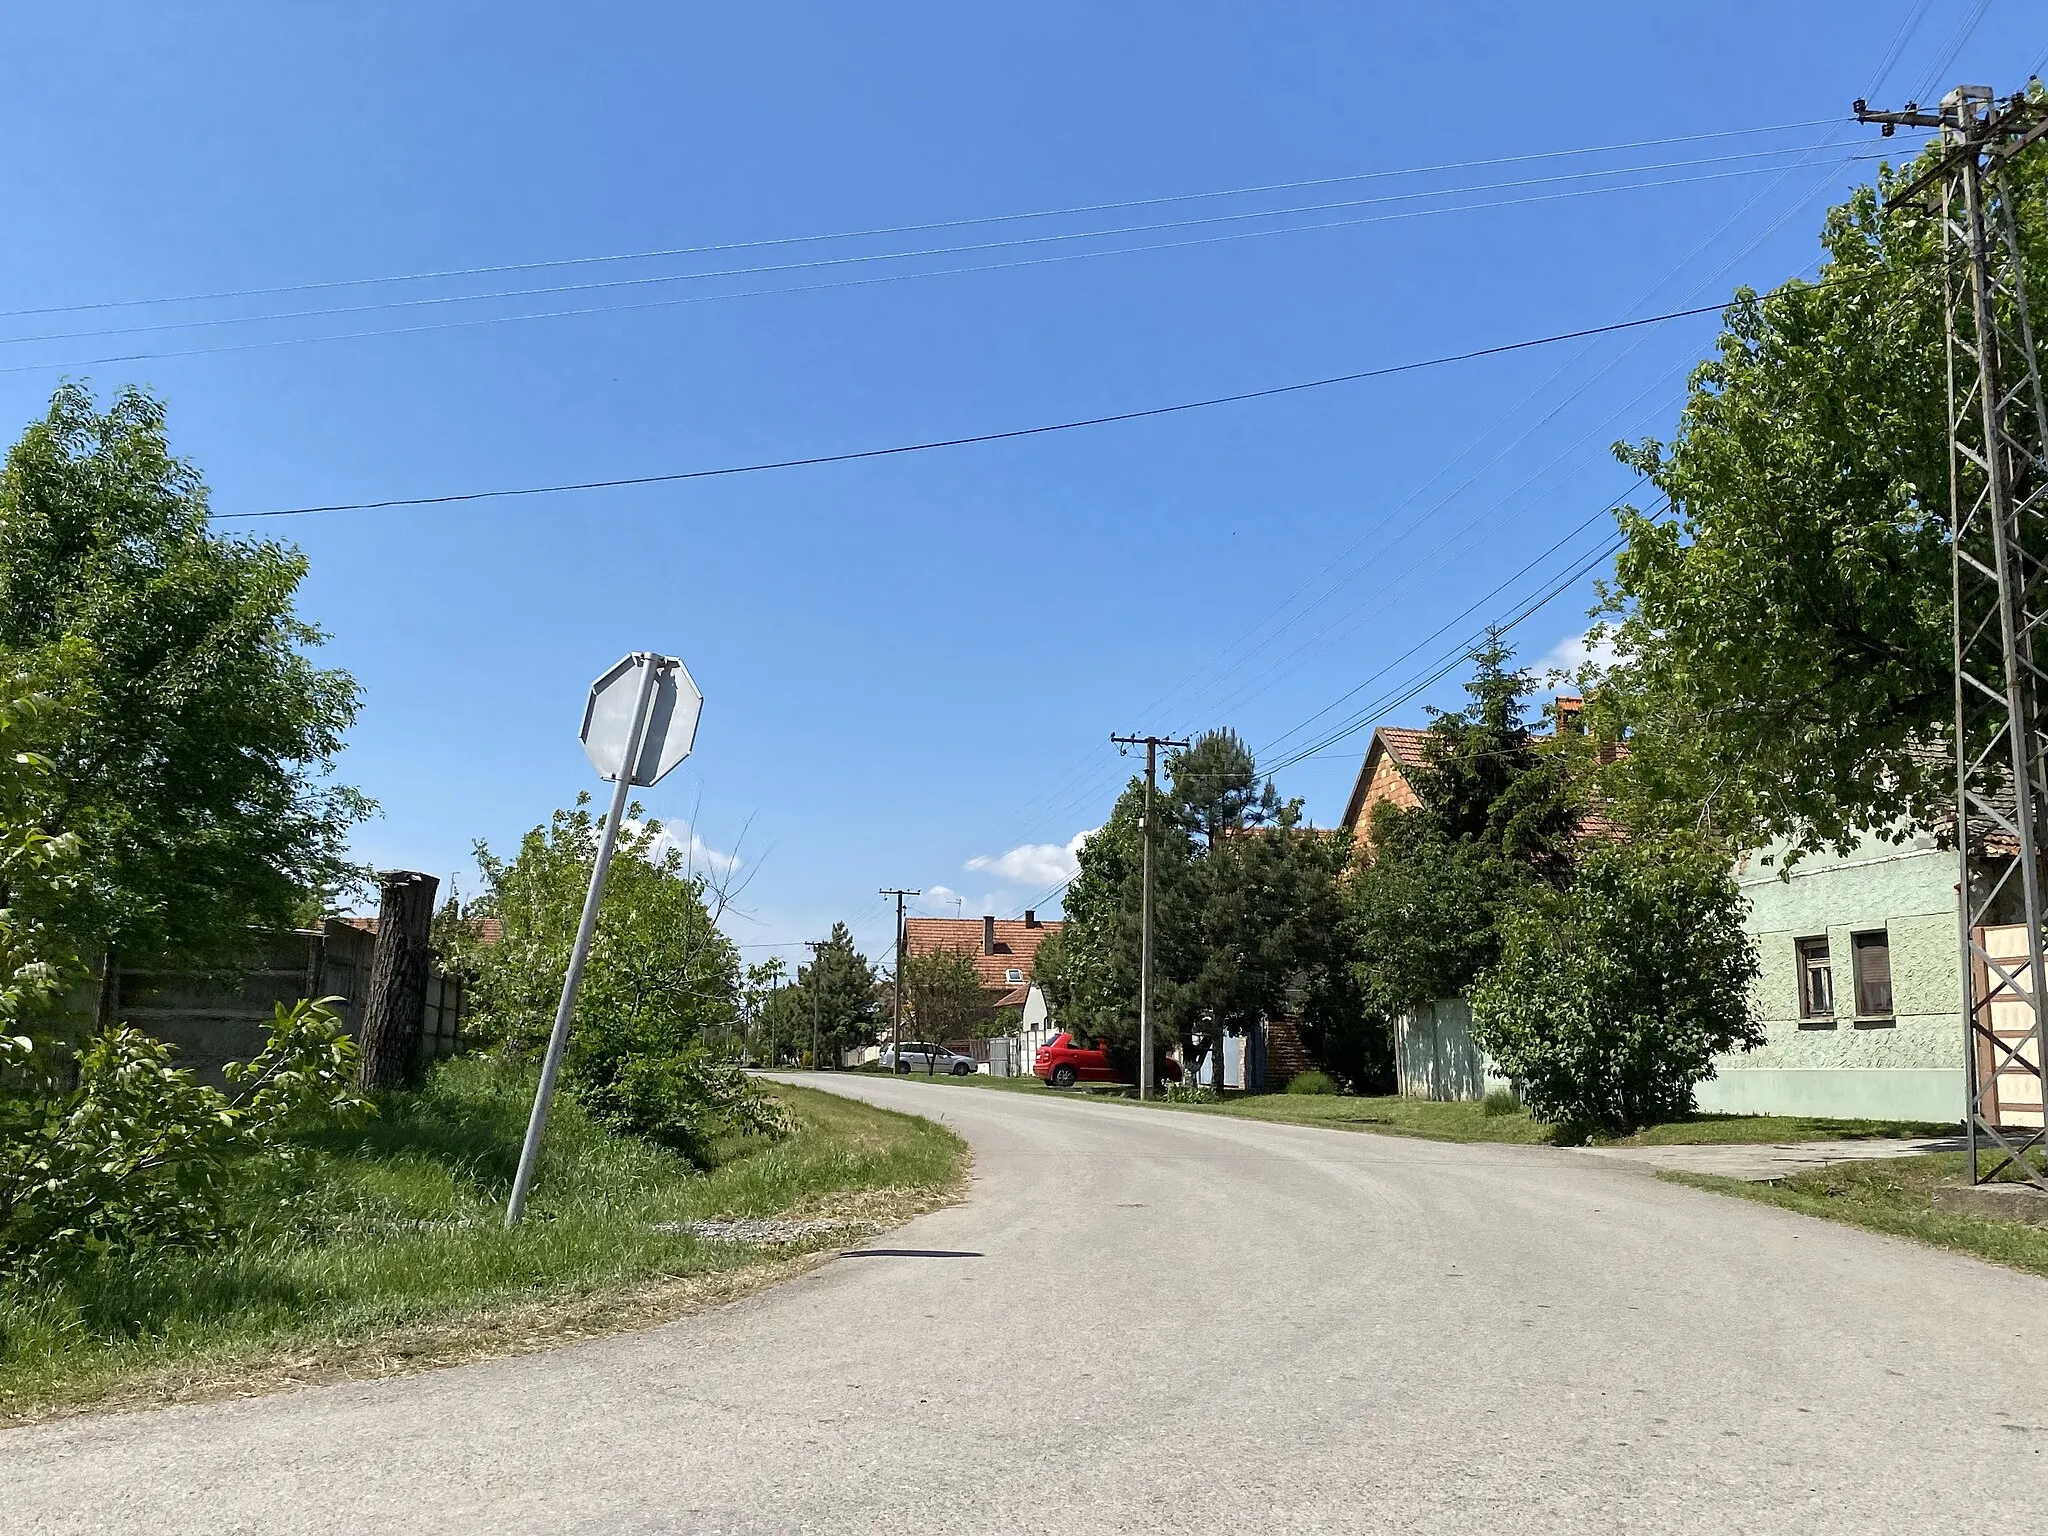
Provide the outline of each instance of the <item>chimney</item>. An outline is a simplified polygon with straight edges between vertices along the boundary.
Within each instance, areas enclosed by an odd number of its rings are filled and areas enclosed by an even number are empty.
[[[992,915],[984,915],[983,919],[982,954],[990,957],[996,953],[996,918]]]
[[[1581,697],[1560,695],[1554,702],[1555,721],[1554,734],[1559,737],[1582,734],[1584,728],[1582,719],[1583,701]]]
[[[1035,928],[1040,926],[1035,911],[1027,908],[1022,916],[1026,928]]]

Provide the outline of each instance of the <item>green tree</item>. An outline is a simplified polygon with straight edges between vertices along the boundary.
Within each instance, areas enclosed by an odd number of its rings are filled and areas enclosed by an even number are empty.
[[[1536,1117],[1579,1131],[1623,1132],[1691,1113],[1696,1083],[1712,1075],[1715,1054],[1760,1045],[1764,1037],[1749,1000],[1757,969],[1754,942],[1742,927],[1744,903],[1724,860],[1715,854],[1642,844],[1604,842],[1584,849],[1569,890],[1527,886],[1501,914],[1502,950],[1499,961],[1471,990],[1474,1038],[1516,1086]]]
[[[1034,976],[1058,1025],[1082,1037],[1128,1044],[1137,1040],[1144,783],[1134,777],[1118,796],[1105,823],[1084,841],[1078,853],[1078,872],[1063,896],[1063,927],[1042,941],[1034,957]],[[1159,813],[1154,827],[1155,981],[1174,975],[1183,965],[1182,877],[1192,861],[1191,844],[1178,818]],[[1155,1007],[1159,1050],[1183,1042],[1179,1018]],[[1171,808],[1162,797],[1157,808],[1163,813]]]
[[[1366,855],[1349,884],[1357,995],[1363,1012],[1383,1029],[1396,1013],[1432,1000],[1461,994],[1499,954],[1498,918],[1503,906],[1530,885],[1560,886],[1570,879],[1572,842],[1580,819],[1574,792],[1576,738],[1540,740],[1529,727],[1526,702],[1536,686],[1495,636],[1475,650],[1466,709],[1437,714],[1425,736],[1422,764],[1410,776],[1418,805],[1375,807]]]
[[[1219,1060],[1223,1040],[1276,1016],[1302,1017],[1315,1044],[1341,1036],[1352,996],[1345,961],[1340,879],[1347,853],[1343,837],[1306,827],[1299,802],[1283,802],[1234,731],[1207,732],[1167,761],[1167,782],[1153,803],[1155,1051],[1181,1045],[1196,1062]],[[1106,1040],[1120,1056],[1130,1056],[1136,1041],[1142,910],[1143,782],[1135,779],[1120,796],[1106,823],[1081,846],[1079,875],[1067,891],[1063,929],[1040,946],[1034,972],[1060,1025]]]
[[[1851,847],[1868,833],[1902,837],[1942,819],[1955,790],[1944,750],[1954,727],[1942,259],[1938,220],[1907,206],[1881,212],[1877,191],[1865,187],[1827,214],[1820,238],[1826,256],[1814,282],[1792,281],[1763,296],[1744,290],[1727,310],[1716,353],[1695,370],[1675,438],[1616,449],[1670,500],[1671,517],[1625,507],[1619,517],[1626,540],[1607,599],[1617,659],[1595,701],[1603,732],[1629,735],[1630,753],[1612,772],[1611,803],[1632,826],[1709,835],[1742,847],[1784,838],[1793,851]],[[2048,294],[2048,211],[2037,196],[2016,204],[2029,285]],[[2038,185],[2048,169],[2048,144],[2026,150],[2013,170],[2014,186]]]
[[[0,474],[0,646],[51,700],[38,745],[52,766],[35,791],[30,824],[78,842],[77,876],[55,914],[87,947],[112,946],[127,959],[205,963],[237,952],[250,925],[287,925],[311,893],[330,893],[354,877],[343,841],[370,803],[326,778],[357,708],[357,686],[344,672],[316,668],[307,654],[323,637],[293,609],[305,558],[283,544],[210,535],[205,487],[195,469],[169,452],[161,403],[126,389],[101,413],[86,388],[66,383],[9,453]]]
[[[691,872],[681,852],[633,805],[621,830],[579,996],[565,1066],[565,1079],[601,1123],[647,1136],[701,1161],[716,1136],[729,1129],[779,1133],[786,1123],[771,1097],[738,1070],[716,1062],[705,1041],[730,1035],[740,1018],[742,975],[737,949],[715,925],[705,874]],[[480,841],[475,850],[486,888],[469,913],[499,919],[500,941],[478,950],[475,990],[479,1031],[516,1050],[537,1047],[550,1030],[599,839],[599,825],[586,796],[527,834],[512,860],[499,859]]]
[[[875,969],[856,947],[847,925],[837,922],[809,964],[798,969],[798,981],[807,1009],[815,1004],[820,1061],[837,1064],[845,1051],[876,1044],[881,1017]]]
[[[907,956],[904,963],[905,1007],[919,1038],[932,1044],[972,1037],[994,1017],[988,991],[982,985],[973,955],[961,949],[941,948]],[[927,1075],[935,1071],[935,1062],[927,1057]]]

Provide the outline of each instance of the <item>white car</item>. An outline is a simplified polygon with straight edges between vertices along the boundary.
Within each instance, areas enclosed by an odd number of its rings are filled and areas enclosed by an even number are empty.
[[[899,1052],[886,1047],[881,1050],[878,1064],[884,1069],[903,1074],[918,1072],[937,1075],[970,1076],[976,1071],[973,1058],[955,1053],[940,1045],[921,1042],[903,1042]]]

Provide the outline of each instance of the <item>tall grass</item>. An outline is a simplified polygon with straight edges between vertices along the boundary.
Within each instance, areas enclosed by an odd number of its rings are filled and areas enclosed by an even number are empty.
[[[784,1088],[801,1127],[782,1142],[735,1138],[720,1144],[708,1172],[654,1145],[605,1133],[567,1095],[557,1101],[526,1221],[508,1232],[501,1220],[531,1100],[531,1072],[493,1059],[469,1058],[440,1064],[420,1090],[386,1098],[379,1117],[360,1128],[307,1135],[288,1160],[245,1168],[235,1210],[238,1239],[215,1250],[164,1252],[98,1263],[34,1283],[0,1281],[0,1416],[188,1360],[256,1354],[350,1339],[498,1304],[586,1294],[640,1279],[707,1274],[761,1260],[759,1252],[699,1240],[660,1226],[709,1216],[774,1214],[894,1189],[937,1195],[955,1182],[965,1149],[939,1126],[828,1095]]]

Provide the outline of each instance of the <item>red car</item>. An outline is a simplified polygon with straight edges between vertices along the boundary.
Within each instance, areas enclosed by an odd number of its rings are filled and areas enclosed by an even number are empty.
[[[1093,1045],[1085,1044],[1070,1033],[1061,1032],[1036,1052],[1032,1073],[1055,1088],[1069,1088],[1080,1082],[1129,1083],[1135,1081],[1135,1071],[1114,1066],[1106,1046],[1099,1042]],[[1157,1054],[1155,1064],[1161,1081],[1179,1082],[1183,1074],[1179,1063],[1162,1054]]]

